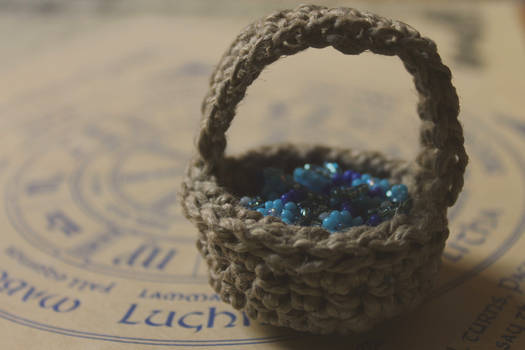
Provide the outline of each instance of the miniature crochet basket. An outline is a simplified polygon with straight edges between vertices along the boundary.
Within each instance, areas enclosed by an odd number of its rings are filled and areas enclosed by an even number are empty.
[[[197,151],[189,166],[182,187],[182,203],[185,214],[199,229],[197,246],[208,265],[210,283],[223,300],[255,319],[268,324],[317,333],[344,333],[363,331],[421,302],[431,289],[439,268],[441,255],[448,235],[447,208],[454,204],[463,185],[463,176],[467,163],[462,128],[458,120],[459,103],[455,89],[451,83],[451,72],[442,62],[433,42],[406,24],[350,8],[328,8],[316,6],[301,6],[296,9],[278,12],[255,22],[243,30],[224,55],[212,76],[210,90],[202,105],[203,119],[198,137]],[[311,47],[322,48],[331,46],[345,54],[356,55],[366,50],[383,55],[397,55],[413,78],[419,97],[417,112],[421,120],[420,151],[412,162],[390,159],[377,152],[340,149],[311,145],[273,145],[254,150],[238,157],[225,156],[226,139],[225,134],[248,87],[267,65],[286,55],[291,55]],[[358,225],[341,232],[331,233],[321,227],[290,225],[273,216],[264,216],[239,204],[240,196],[256,193],[261,185],[258,175],[264,167],[273,166],[289,172],[305,163],[321,163],[326,160],[335,161],[345,167],[402,182],[408,186],[412,207],[407,214],[398,214],[377,226]]]

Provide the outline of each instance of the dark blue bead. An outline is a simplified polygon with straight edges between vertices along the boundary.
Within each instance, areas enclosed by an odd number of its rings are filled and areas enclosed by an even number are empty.
[[[377,226],[381,221],[381,219],[378,215],[374,214],[370,216],[367,221],[367,225],[373,226]]]
[[[281,198],[282,203],[286,204],[288,202],[292,201],[292,200],[289,195],[290,194],[286,193],[282,195],[281,194],[280,200]]]
[[[360,211],[357,206],[350,203],[344,203],[342,206],[342,210],[344,210],[348,211],[351,215],[352,217],[356,217],[359,216],[360,212]]]
[[[296,202],[300,200],[300,195],[298,191],[292,189],[284,194],[280,197],[283,204],[285,204],[288,202]]]
[[[368,193],[370,197],[383,197],[384,195],[383,189],[379,186],[376,185],[372,186]]]
[[[332,178],[332,183],[335,185],[341,185],[345,182],[343,174],[339,173],[335,173],[334,175],[333,173],[331,180]]]
[[[298,202],[304,199],[305,195],[304,191],[292,189],[292,190],[289,191],[281,196],[281,200],[282,200],[284,204],[291,201],[296,202]]]
[[[353,175],[354,177],[355,172],[351,170],[346,170],[343,174],[343,181],[347,183],[351,184],[351,183],[353,179]]]

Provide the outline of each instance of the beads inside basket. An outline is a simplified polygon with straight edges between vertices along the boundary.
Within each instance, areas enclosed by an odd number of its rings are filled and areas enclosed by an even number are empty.
[[[263,170],[263,186],[259,194],[253,197],[241,197],[240,204],[245,207],[257,211],[266,216],[272,216],[279,217],[284,223],[305,226],[320,226],[332,232],[343,230],[353,226],[366,225],[375,226],[392,217],[399,212],[405,212],[409,209],[410,200],[406,184],[391,184],[388,179],[378,178],[349,169],[343,171],[337,162],[326,162],[322,165],[306,164],[302,167],[295,168],[292,174],[285,174],[282,170],[275,168],[267,168]]]

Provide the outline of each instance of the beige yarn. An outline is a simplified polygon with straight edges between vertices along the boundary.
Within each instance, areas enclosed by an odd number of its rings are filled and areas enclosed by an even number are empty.
[[[317,333],[362,331],[419,303],[431,289],[439,267],[441,254],[448,234],[446,209],[455,202],[463,184],[463,176],[468,159],[464,149],[462,128],[457,119],[459,108],[458,98],[451,82],[451,72],[441,61],[434,43],[406,24],[349,8],[328,8],[317,6],[301,6],[296,9],[277,12],[252,24],[243,30],[224,55],[212,76],[210,90],[202,105],[203,118],[197,144],[198,152],[191,162],[182,189],[182,204],[186,216],[195,223],[199,231],[197,246],[208,265],[210,284],[226,303],[245,311],[251,318],[274,325]],[[225,156],[226,132],[234,116],[236,107],[245,94],[247,88],[266,66],[283,56],[295,54],[309,47],[321,48],[331,46],[345,54],[358,54],[366,50],[383,55],[397,55],[413,78],[419,95],[418,113],[422,122],[420,137],[421,150],[413,163],[389,159],[376,152],[362,152],[318,146],[289,144],[264,147],[236,158]],[[363,225],[332,234],[320,227],[304,227],[284,224],[280,219],[262,215],[239,205],[239,196],[255,193],[259,187],[257,174],[266,166],[279,167],[287,171],[307,162],[318,163],[326,160],[336,161],[346,167],[403,182],[408,185],[413,204],[409,214],[399,214],[375,227]]]

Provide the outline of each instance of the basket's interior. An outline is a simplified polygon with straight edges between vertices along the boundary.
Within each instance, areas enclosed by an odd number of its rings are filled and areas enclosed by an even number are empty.
[[[315,164],[322,164],[327,161],[338,162],[342,168],[349,168],[362,173],[367,173],[377,177],[395,179],[398,183],[401,179],[401,173],[392,174],[385,165],[387,162],[394,163],[401,163],[384,158],[384,162],[379,164],[377,160],[378,154],[374,152],[359,152],[342,149],[336,149],[324,146],[282,144],[280,145],[268,146],[248,152],[238,157],[226,157],[217,170],[216,174],[218,183],[230,193],[237,197],[256,195],[263,185],[262,171],[264,168],[271,167],[282,169],[285,173],[291,173],[293,169],[306,163]]]

